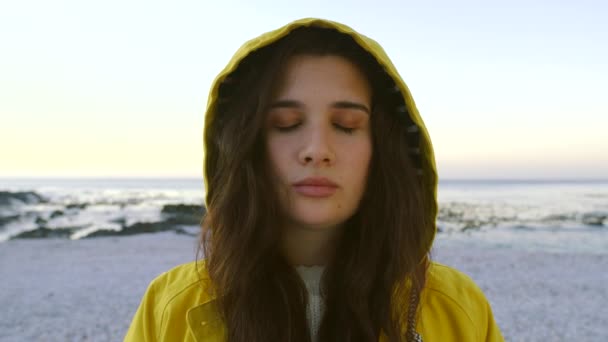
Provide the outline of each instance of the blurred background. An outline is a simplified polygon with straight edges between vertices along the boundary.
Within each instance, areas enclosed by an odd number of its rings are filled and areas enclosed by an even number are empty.
[[[503,242],[505,231],[521,234],[551,230],[546,248],[586,249],[608,248],[608,242],[592,235],[607,224],[608,134],[608,43],[607,5],[597,1],[515,1],[504,4],[475,1],[432,1],[423,3],[411,1],[308,1],[304,3],[227,1],[24,1],[3,3],[0,8],[0,30],[3,51],[0,55],[0,189],[5,190],[1,200],[0,242],[26,232],[81,238],[99,230],[124,232],[138,222],[160,222],[170,217],[173,223],[141,230],[171,229],[177,224],[198,223],[170,215],[191,214],[202,202],[202,129],[208,92],[212,81],[243,42],[295,19],[308,16],[321,17],[343,22],[380,42],[410,87],[433,140],[440,179],[440,231],[491,230]],[[573,235],[580,243],[572,247]],[[32,191],[31,197],[17,192]],[[61,228],[53,233],[40,230]]]

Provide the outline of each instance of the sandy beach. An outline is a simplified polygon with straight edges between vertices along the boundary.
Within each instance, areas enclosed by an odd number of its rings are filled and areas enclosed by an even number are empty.
[[[178,264],[194,260],[197,240],[189,236],[165,232],[124,237],[108,237],[73,241],[56,239],[14,240],[0,243],[0,332],[0,341],[121,341],[148,283],[157,275]],[[445,238],[440,235],[433,248],[433,256],[435,260],[454,267],[470,275],[484,291],[492,305],[495,317],[507,341],[608,341],[608,254],[595,254],[549,253],[489,245],[473,240]]]

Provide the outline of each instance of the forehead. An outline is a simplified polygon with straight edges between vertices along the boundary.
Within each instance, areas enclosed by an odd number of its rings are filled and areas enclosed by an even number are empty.
[[[275,94],[280,97],[287,97],[307,94],[341,96],[352,97],[352,96],[369,98],[371,91],[369,83],[362,71],[353,63],[349,60],[343,57],[331,55],[324,56],[308,55],[297,55],[292,57],[288,60],[279,76],[279,80]]]

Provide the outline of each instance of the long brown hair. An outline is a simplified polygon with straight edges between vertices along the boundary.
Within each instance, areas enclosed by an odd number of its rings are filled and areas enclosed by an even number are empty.
[[[326,307],[319,331],[319,341],[377,341],[382,329],[391,341],[407,341],[404,330],[408,317],[409,293],[418,294],[423,287],[428,259],[425,237],[435,222],[429,222],[429,209],[421,174],[417,173],[420,162],[417,158],[418,138],[411,130],[411,119],[399,108],[403,101],[401,94],[394,94],[394,82],[374,58],[349,36],[331,29],[305,27],[296,29],[277,41],[249,54],[221,84],[214,115],[205,138],[206,152],[205,172],[207,179],[207,213],[202,224],[201,244],[207,270],[216,292],[218,309],[226,323],[228,341],[311,341],[306,318],[307,290],[297,271],[288,263],[279,246],[284,213],[280,209],[279,198],[265,149],[264,122],[268,103],[288,60],[295,55],[336,55],[346,58],[359,67],[366,76],[372,88],[372,107],[371,124],[373,153],[365,192],[356,213],[344,223],[343,233],[337,244],[335,256],[326,266],[322,279],[322,292]]]

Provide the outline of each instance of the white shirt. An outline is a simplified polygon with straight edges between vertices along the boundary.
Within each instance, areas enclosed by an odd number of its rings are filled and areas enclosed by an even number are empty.
[[[317,340],[317,334],[321,321],[325,307],[324,303],[321,297],[320,290],[320,280],[325,267],[321,265],[308,266],[300,265],[296,267],[296,269],[302,278],[308,291],[309,304],[307,308],[307,317],[309,324],[310,330],[313,342]]]

